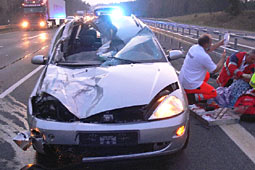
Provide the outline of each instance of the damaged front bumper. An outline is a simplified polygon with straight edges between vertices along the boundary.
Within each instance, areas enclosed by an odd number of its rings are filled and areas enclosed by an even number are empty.
[[[109,136],[110,133],[120,133],[137,132],[137,139],[136,144],[138,147],[150,144],[152,144],[154,149],[143,152],[138,151],[131,153],[113,154],[111,155],[87,156],[83,158],[83,162],[90,162],[112,160],[116,160],[134,158],[139,158],[163,155],[172,153],[177,151],[181,149],[184,145],[188,135],[189,110],[178,116],[168,119],[156,121],[134,123],[120,124],[101,124],[83,123],[78,121],[69,123],[63,122],[50,121],[39,119],[31,115],[28,115],[30,129],[32,129],[31,137],[34,148],[40,153],[44,153],[44,146],[64,146],[70,148],[74,147],[83,148],[91,147],[90,143],[89,145],[82,143],[81,136],[80,134],[85,134],[104,133]],[[104,144],[93,145],[94,148],[101,147],[99,148],[115,146],[112,140],[108,144],[106,140]],[[182,136],[177,136],[176,131],[179,127],[184,125],[186,127],[185,132]],[[129,144],[124,143],[125,148],[129,148]]]
[[[26,151],[32,144],[32,140],[31,135],[29,131],[25,132],[21,132],[16,135],[13,139],[13,140],[22,150]]]

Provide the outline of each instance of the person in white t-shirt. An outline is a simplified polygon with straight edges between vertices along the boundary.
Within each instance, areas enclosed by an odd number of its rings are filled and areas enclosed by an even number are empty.
[[[193,45],[189,50],[187,54],[180,72],[179,79],[188,96],[189,104],[192,104],[207,100],[208,99],[216,97],[217,93],[215,88],[207,83],[210,77],[210,73],[215,73],[219,71],[222,67],[224,63],[226,55],[226,52],[224,51],[217,65],[214,63],[208,53],[213,51],[224,43],[224,39],[213,45],[212,44],[212,39],[211,35],[207,34],[202,34],[198,40],[198,44]]]

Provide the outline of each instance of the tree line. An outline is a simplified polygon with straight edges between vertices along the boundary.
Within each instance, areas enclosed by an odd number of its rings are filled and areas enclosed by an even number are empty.
[[[255,10],[255,0],[135,0],[137,1],[125,2],[118,4],[124,8],[127,14],[134,14],[140,17],[166,17],[179,16],[197,13],[203,13],[208,12],[210,13],[220,11],[225,11],[232,15],[238,15],[244,10]],[[3,25],[11,23],[17,23],[22,18],[23,14],[23,10],[22,6],[23,0],[1,0],[0,7],[0,25]],[[87,10],[91,7],[89,4],[81,0],[66,0],[66,9],[67,15],[75,15],[76,10]]]
[[[129,14],[134,14],[138,16],[145,17],[165,17],[180,16],[197,13],[210,13],[219,11],[223,11],[227,12],[232,15],[238,15],[244,10],[255,10],[255,4],[254,0],[137,0],[133,2],[125,2],[120,4],[125,10]]]

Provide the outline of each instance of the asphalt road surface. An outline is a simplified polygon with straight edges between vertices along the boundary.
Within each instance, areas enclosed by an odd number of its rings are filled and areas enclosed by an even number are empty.
[[[76,162],[72,162],[65,160],[56,164],[52,163],[47,160],[40,160],[31,146],[27,151],[23,151],[11,140],[18,132],[27,130],[28,126],[26,120],[26,105],[30,94],[40,74],[40,67],[30,63],[32,57],[39,54],[46,55],[49,48],[49,44],[55,30],[46,30],[44,31],[29,31],[25,32],[21,31],[5,33],[0,34],[0,148],[1,152],[0,157],[0,169],[19,169],[28,164],[40,164],[43,169],[102,169],[106,170],[110,169],[115,170],[175,170],[175,169],[182,170],[254,170],[255,166],[254,162],[255,152],[254,148],[249,151],[244,150],[240,145],[225,132],[227,127],[214,126],[216,127],[207,127],[191,116],[191,132],[190,141],[187,149],[182,152],[168,157],[147,159],[143,160],[136,160],[83,164]],[[172,38],[156,33],[163,47],[170,49],[178,48],[178,42]],[[241,123],[227,128],[232,129],[241,126],[254,140],[255,132],[255,123],[251,123],[239,122]],[[173,62],[173,65],[179,70],[184,60],[180,59]],[[190,46],[183,44],[185,51]],[[219,58],[213,54],[215,62]],[[209,82],[216,83],[213,79]],[[37,72],[31,72],[38,68]]]

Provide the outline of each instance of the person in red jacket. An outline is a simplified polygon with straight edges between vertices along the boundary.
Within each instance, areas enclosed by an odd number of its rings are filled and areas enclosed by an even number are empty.
[[[255,49],[251,50],[248,53],[244,52],[239,52],[235,53],[228,57],[217,79],[217,83],[222,87],[227,87],[231,85],[234,79],[243,79],[248,82],[250,81],[252,73],[254,73],[255,71]]]

